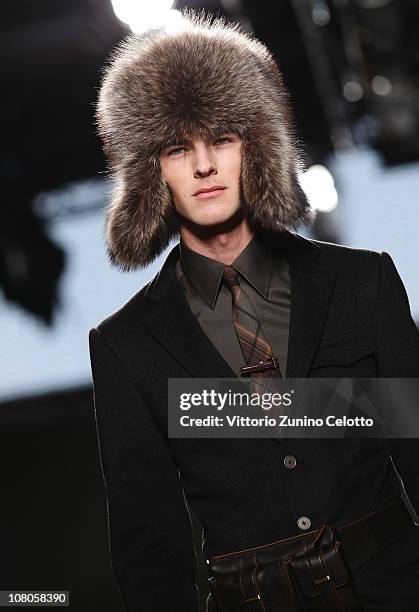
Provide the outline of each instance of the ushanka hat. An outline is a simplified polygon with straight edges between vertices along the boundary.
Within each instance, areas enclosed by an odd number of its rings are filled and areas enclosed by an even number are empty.
[[[162,176],[159,157],[161,149],[168,145],[196,138],[213,138],[229,132],[237,133],[242,139],[241,195],[246,214],[255,230],[275,232],[296,226],[310,218],[309,206],[297,180],[301,163],[293,134],[287,95],[280,72],[270,53],[262,43],[221,18],[213,19],[203,14],[188,12],[183,15],[182,27],[174,31],[159,29],[126,38],[115,51],[105,71],[97,106],[97,120],[114,183],[106,220],[108,253],[113,263],[126,270],[147,266],[161,253],[178,233],[179,223],[169,190]]]

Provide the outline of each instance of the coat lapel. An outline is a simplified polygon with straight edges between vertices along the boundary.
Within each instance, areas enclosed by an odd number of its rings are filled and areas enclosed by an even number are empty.
[[[336,278],[336,272],[332,269],[321,266],[314,261],[321,249],[317,245],[298,236],[302,240],[311,248],[294,249],[290,252],[288,260],[290,268],[291,286],[291,306],[287,370],[287,378],[303,378],[307,377],[321,338]]]
[[[175,265],[179,255],[179,249],[178,244],[170,253],[161,270],[147,291],[146,296],[157,305],[155,312],[144,324],[153,336],[194,378],[237,378],[233,371],[208,338],[192,312],[186,299],[182,288],[176,276]]]

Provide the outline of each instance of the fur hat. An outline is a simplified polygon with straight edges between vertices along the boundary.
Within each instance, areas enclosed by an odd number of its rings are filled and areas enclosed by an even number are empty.
[[[279,70],[267,48],[259,41],[240,31],[239,26],[227,24],[222,18],[215,19],[189,11],[183,15],[182,27],[175,31],[153,30],[141,35],[131,35],[119,45],[105,71],[97,106],[97,117],[99,129],[114,180],[114,185],[106,221],[108,253],[112,262],[126,270],[147,266],[164,250],[179,230],[179,221],[173,206],[170,193],[160,171],[159,151],[164,147],[186,139],[212,137],[228,132],[236,132],[242,138],[242,159],[241,182],[242,204],[252,226],[259,231],[278,232],[310,219],[309,206],[297,180],[300,162],[293,135],[287,96]]]

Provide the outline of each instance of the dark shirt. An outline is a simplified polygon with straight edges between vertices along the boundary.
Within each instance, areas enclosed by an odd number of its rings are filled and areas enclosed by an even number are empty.
[[[234,327],[232,312],[232,296],[221,280],[225,264],[202,255],[190,249],[180,240],[180,257],[176,265],[176,274],[182,285],[191,310],[212,343],[234,372],[240,377],[239,369],[246,364]],[[232,263],[239,273],[239,282],[243,290],[247,293],[267,339],[271,346],[274,354],[279,358],[281,372],[285,377],[287,360],[290,310],[290,279],[288,263],[283,259],[279,259],[256,235]]]

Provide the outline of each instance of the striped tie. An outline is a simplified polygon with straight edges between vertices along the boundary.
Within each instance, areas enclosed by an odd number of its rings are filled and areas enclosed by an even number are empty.
[[[265,336],[260,322],[257,317],[250,300],[248,296],[241,287],[238,280],[238,273],[233,266],[225,266],[223,274],[222,281],[228,289],[232,296],[232,301],[233,319],[236,332],[245,359],[248,366],[259,364],[273,359],[273,352],[271,347]],[[272,367],[258,371],[250,372],[253,384],[257,392],[275,391],[276,390],[273,378],[283,378],[278,364],[276,362],[276,367]]]

